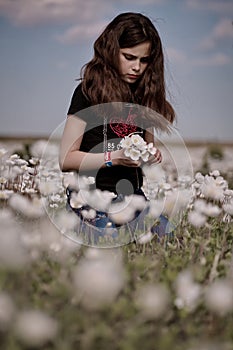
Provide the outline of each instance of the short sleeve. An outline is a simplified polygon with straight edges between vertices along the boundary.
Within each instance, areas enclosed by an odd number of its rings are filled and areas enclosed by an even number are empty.
[[[88,100],[84,95],[82,91],[82,84],[80,83],[76,88],[71,99],[71,102],[68,111],[67,115],[73,115],[82,110],[91,106],[91,104]]]

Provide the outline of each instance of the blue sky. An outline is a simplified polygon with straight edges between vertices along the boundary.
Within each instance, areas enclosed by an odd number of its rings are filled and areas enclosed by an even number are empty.
[[[8,136],[49,135],[64,121],[73,91],[77,83],[75,79],[79,77],[80,68],[93,57],[93,43],[108,22],[121,12],[141,12],[151,18],[160,33],[164,48],[166,68],[166,79],[169,92],[168,97],[176,110],[178,131],[185,140],[233,141],[233,25],[233,0],[213,0],[84,0],[0,0],[0,38],[1,52],[0,75],[1,79],[0,96],[1,135]]]

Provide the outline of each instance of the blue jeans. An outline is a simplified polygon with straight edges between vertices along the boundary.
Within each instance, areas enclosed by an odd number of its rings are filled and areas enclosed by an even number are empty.
[[[107,231],[109,234],[109,228],[111,228],[111,236],[113,239],[118,237],[118,229],[121,225],[116,224],[108,217],[108,213],[101,211],[96,211],[96,217],[93,219],[85,219],[82,215],[82,210],[88,210],[92,208],[87,204],[80,208],[73,208],[70,203],[71,195],[74,190],[67,188],[66,192],[67,196],[67,209],[73,211],[80,217],[82,224],[82,230],[87,232],[91,232],[94,237],[94,243],[97,244],[100,237],[105,236]],[[171,237],[175,228],[164,215],[160,215],[158,222],[151,227],[151,232],[158,235],[159,238],[165,235],[169,235]],[[132,238],[131,242],[135,240],[134,235],[135,229],[144,231],[144,226],[145,218],[148,213],[149,209],[147,206],[143,211],[136,211],[134,219],[128,223],[128,227],[132,234],[131,237]],[[112,200],[113,203],[120,202],[124,200],[124,196],[121,194]],[[142,196],[146,198],[143,191],[141,189],[137,189],[134,194]]]

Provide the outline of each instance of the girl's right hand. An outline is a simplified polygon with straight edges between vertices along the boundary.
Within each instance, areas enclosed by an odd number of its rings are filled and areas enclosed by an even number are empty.
[[[125,157],[124,150],[122,149],[119,150],[111,152],[111,157],[113,166],[114,165],[120,165],[130,167],[139,167],[141,166],[141,162],[140,160],[136,161],[133,160],[126,156]]]

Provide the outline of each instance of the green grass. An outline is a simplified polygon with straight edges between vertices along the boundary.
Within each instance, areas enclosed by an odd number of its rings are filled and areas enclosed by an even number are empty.
[[[10,209],[13,214],[12,222],[0,227],[7,238],[13,229],[21,235],[25,233],[32,239],[37,231],[42,243],[28,248],[28,252],[31,257],[26,265],[13,268],[2,263],[0,253],[0,302],[2,291],[10,296],[15,306],[15,312],[8,325],[3,328],[2,318],[4,314],[4,307],[0,304],[0,349],[9,350],[116,350],[233,350],[233,309],[223,315],[214,311],[207,307],[204,297],[205,290],[211,286],[214,281],[225,279],[233,286],[233,228],[232,221],[223,222],[223,212],[216,218],[208,218],[207,222],[202,228],[196,228],[189,223],[187,215],[183,216],[182,221],[176,229],[174,237],[169,239],[165,238],[159,241],[155,235],[150,242],[142,245],[131,243],[109,251],[114,261],[117,251],[123,254],[123,267],[126,277],[122,288],[111,304],[104,304],[97,309],[87,309],[83,303],[83,296],[77,295],[73,279],[74,271],[87,255],[89,248],[82,246],[67,252],[63,246],[56,250],[61,235],[54,237],[48,217],[42,218],[43,224],[38,220],[28,218]],[[14,332],[17,315],[26,309],[41,310],[58,322],[59,327],[56,337],[37,346],[28,345]],[[163,314],[159,317],[152,319],[145,316],[136,301],[136,294],[140,288],[149,284],[165,286],[170,294],[170,303]],[[202,291],[197,304],[193,309],[177,307],[177,294],[175,286],[179,275],[186,270],[191,272],[195,283],[199,285]],[[223,150],[219,147],[210,147],[203,158],[200,171],[204,174],[209,173],[211,159],[223,160]],[[30,159],[30,139],[19,155],[23,158]],[[223,175],[232,189],[232,170]],[[8,189],[23,180],[19,178],[8,181]],[[1,211],[8,208],[7,200],[1,198],[0,203]],[[120,239],[122,243],[124,232],[120,231]],[[0,239],[4,236],[1,231]],[[86,276],[92,281],[93,277]],[[3,164],[1,170],[5,170]]]
[[[186,350],[199,343],[209,341],[222,344],[228,349],[232,349],[233,343],[233,316],[231,312],[223,317],[208,311],[203,302],[193,311],[177,309],[172,302],[164,316],[156,320],[147,320],[142,318],[134,300],[134,293],[138,286],[151,282],[155,283],[160,282],[165,283],[174,299],[174,283],[180,271],[190,268],[193,272],[196,281],[203,286],[207,285],[214,279],[225,276],[229,273],[233,239],[233,228],[227,224],[219,224],[213,219],[211,233],[206,229],[196,230],[189,226],[183,227],[183,234],[179,233],[173,240],[159,242],[155,239],[144,245],[131,244],[118,249],[122,249],[124,260],[124,267],[127,273],[127,280],[123,289],[114,302],[99,309],[89,311],[84,308],[79,300],[75,300],[73,293],[73,287],[71,277],[73,269],[79,262],[88,248],[82,247],[76,253],[72,253],[65,261],[60,262],[52,255],[45,251],[36,261],[20,270],[14,271],[0,268],[0,287],[12,297],[18,309],[33,308],[45,311],[57,320],[60,328],[56,339],[43,345],[41,349],[67,350],[72,349],[97,349],[128,350],[132,349]],[[28,349],[15,335],[12,327],[0,334],[1,350]],[[217,266],[214,266],[215,254],[219,255]]]

